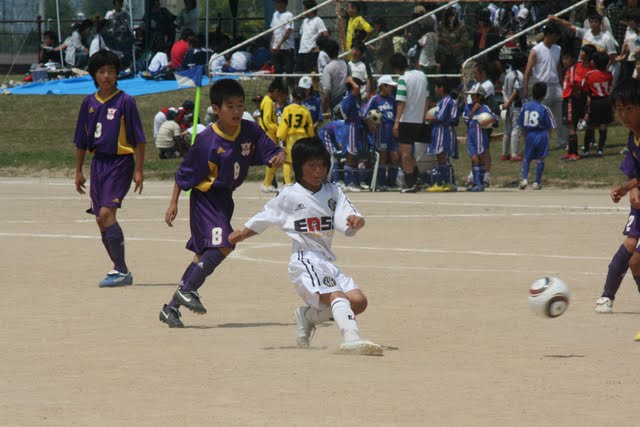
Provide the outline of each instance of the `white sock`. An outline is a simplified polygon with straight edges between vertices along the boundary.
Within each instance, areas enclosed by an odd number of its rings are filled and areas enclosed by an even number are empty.
[[[490,172],[485,172],[484,178],[485,182],[489,181],[491,177],[490,174]]]
[[[318,309],[311,307],[305,313],[306,318],[313,324],[316,325],[326,322],[332,319],[332,311],[330,307],[323,307],[322,309]]]
[[[342,335],[345,342],[350,341],[359,340],[360,338],[359,332],[354,312],[352,311],[350,302],[344,298],[335,298],[331,305],[332,314],[337,326],[341,332]]]

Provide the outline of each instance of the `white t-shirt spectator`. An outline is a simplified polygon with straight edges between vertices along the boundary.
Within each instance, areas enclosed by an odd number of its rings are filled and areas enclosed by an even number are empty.
[[[301,37],[300,42],[299,53],[308,53],[317,47],[316,42],[318,36],[322,33],[328,31],[323,21],[320,17],[316,16],[311,18],[305,18],[302,23],[300,30]]]
[[[427,79],[423,72],[418,70],[408,70],[399,78],[397,87],[396,100],[405,102],[405,107],[402,116],[399,118],[401,123],[424,123],[425,110],[428,93]]]
[[[293,14],[289,11],[285,11],[281,13],[277,11],[274,12],[270,27],[270,28],[274,28],[285,23],[293,18]],[[272,48],[276,48],[280,43],[286,31],[289,30],[293,31],[293,22],[290,23],[279,28],[273,31],[273,41]],[[279,49],[286,50],[294,49],[295,45],[291,34]]]
[[[561,58],[561,47],[555,44],[548,48],[543,42],[539,42],[533,49],[535,52],[536,58],[536,62],[532,70],[533,77],[538,81],[550,84],[559,84],[561,80],[558,74],[558,65]]]
[[[211,58],[209,62],[209,67],[210,73],[212,73],[221,72],[223,67],[226,63],[226,60],[224,56],[216,56],[215,52],[211,57]]]
[[[164,67],[169,63],[168,58],[168,56],[163,52],[157,52],[152,59],[148,67],[148,71],[154,73],[158,71]]]
[[[624,41],[627,45],[629,52],[629,56],[627,57],[627,61],[635,61],[636,57],[636,53],[640,48],[640,34],[636,33],[631,27],[627,27],[625,34]]]
[[[230,61],[231,67],[238,71],[246,71],[250,62],[251,58],[251,53],[244,51],[237,51],[232,54]]]
[[[324,68],[331,60],[329,56],[326,52],[321,50],[319,53],[317,61],[317,65],[318,73],[322,75]]]
[[[576,28],[576,37],[583,39],[583,46],[589,44],[594,45],[598,51],[603,51],[610,55],[617,53],[616,45],[614,40],[608,33],[602,32],[596,36],[589,30],[581,28]]]
[[[158,149],[172,148],[175,144],[173,137],[179,137],[181,133],[180,125],[176,121],[172,120],[166,120],[160,127],[156,136],[155,144]]]
[[[481,83],[480,84],[484,89],[486,93],[486,98],[488,98],[492,97],[495,93],[495,88],[491,80],[488,79]],[[470,95],[467,95],[467,99],[466,100],[467,104],[472,104],[473,102]]]
[[[101,49],[104,49],[109,50],[104,41],[102,37],[98,34],[96,34],[92,40],[90,44],[89,51],[89,57],[93,56],[96,53]]]

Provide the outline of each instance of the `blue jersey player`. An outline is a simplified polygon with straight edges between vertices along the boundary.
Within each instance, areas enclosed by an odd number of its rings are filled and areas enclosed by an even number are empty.
[[[547,156],[550,137],[550,131],[556,127],[552,112],[542,101],[546,97],[547,85],[543,82],[537,82],[532,89],[533,100],[526,103],[523,106],[518,119],[518,123],[523,130],[525,137],[525,149],[522,167],[522,179],[519,187],[522,191],[527,187],[530,162],[535,159],[536,165],[535,180],[533,186],[533,190],[540,190],[542,174],[544,169],[544,160]]]
[[[628,79],[620,83],[613,91],[611,95],[613,106],[621,123],[631,131],[627,145],[628,151],[620,166],[620,170],[626,176],[626,181],[613,187],[610,194],[613,202],[618,203],[628,192],[631,208],[623,229],[624,241],[613,256],[609,265],[601,297],[596,302],[595,312],[600,313],[611,313],[616,294],[628,269],[630,268],[635,282],[640,292],[640,250],[638,246],[640,235],[640,191],[637,187],[640,183],[640,80]],[[640,341],[640,332],[635,339]]]
[[[458,118],[457,93],[451,90],[452,84],[449,79],[442,79],[435,82],[435,91],[440,100],[437,105],[434,115],[430,120],[432,136],[429,151],[436,155],[437,165],[436,183],[425,191],[430,192],[453,192],[457,191],[453,181],[452,167],[450,163],[450,159],[457,151],[457,137],[455,128],[459,122]]]
[[[339,181],[339,176],[340,162],[342,161],[344,154],[342,142],[347,141],[350,129],[349,125],[342,120],[335,120],[324,125],[318,132],[318,136],[325,146],[325,147],[332,157],[331,174],[331,182],[336,183]]]
[[[345,151],[346,155],[346,162],[344,168],[344,190],[356,192],[360,191],[360,176],[358,168],[358,162],[360,153],[364,151],[365,139],[364,140],[365,130],[362,118],[362,109],[360,91],[360,87],[364,84],[360,79],[348,76],[346,80],[347,92],[341,103],[340,107],[344,118],[350,129]]]
[[[486,91],[481,84],[475,84],[472,89],[466,93],[471,96],[472,103],[466,105],[463,114],[463,119],[468,126],[467,141],[467,150],[472,162],[472,167],[473,185],[467,188],[467,191],[480,192],[484,191],[485,157],[486,152],[489,146],[489,132],[485,127],[490,126],[497,127],[497,118],[485,103],[486,97]],[[488,113],[491,117],[490,123],[479,123],[478,118],[482,113]],[[473,110],[475,110],[472,117],[470,114]]]
[[[113,269],[99,285],[101,287],[115,287],[133,284],[133,278],[125,261],[124,234],[116,218],[116,213],[129,190],[133,178],[135,185],[134,192],[142,193],[145,139],[139,114],[133,98],[117,88],[117,76],[120,69],[119,57],[111,51],[100,50],[90,58],[88,68],[98,92],[84,99],[80,109],[74,139],[76,150],[76,166],[75,185],[78,192],[84,195],[85,179],[82,169],[87,150],[94,154],[91,163],[91,183],[90,188],[91,208],[88,212],[93,213],[102,236],[102,241],[114,265]]]
[[[380,157],[377,175],[377,182],[380,189],[384,190],[395,187],[400,163],[399,145],[393,134],[393,127],[395,123],[396,113],[395,89],[398,84],[388,75],[383,75],[378,80],[378,94],[374,95],[369,101],[366,107],[366,113],[372,110],[376,110],[380,111],[382,118],[381,126],[372,128],[373,144]]]
[[[158,318],[171,327],[183,327],[178,308],[182,305],[199,314],[207,313],[197,291],[206,279],[235,247],[227,239],[232,230],[230,222],[234,210],[233,191],[244,182],[251,165],[267,165],[278,168],[285,162],[285,154],[256,123],[242,119],[244,111],[244,90],[236,80],[223,79],[216,82],[210,89],[210,97],[214,113],[218,116],[218,121],[199,134],[176,172],[173,192],[170,203],[165,215],[165,221],[170,227],[178,212],[178,200],[181,191],[191,190],[190,203],[190,223],[191,237],[185,247],[196,254],[183,275],[180,284],[169,303],[163,306]]]

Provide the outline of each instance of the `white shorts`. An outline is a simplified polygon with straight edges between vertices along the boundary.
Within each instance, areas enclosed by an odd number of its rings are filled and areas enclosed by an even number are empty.
[[[289,273],[290,279],[298,294],[308,305],[317,308],[321,308],[319,299],[319,295],[339,291],[346,292],[359,288],[352,278],[343,274],[339,268],[320,254],[307,251],[300,251],[292,254],[290,259],[289,268]]]
[[[156,137],[158,132],[158,131],[163,123],[167,121],[166,115],[161,111],[154,116],[154,130],[153,128],[154,133],[154,137]]]

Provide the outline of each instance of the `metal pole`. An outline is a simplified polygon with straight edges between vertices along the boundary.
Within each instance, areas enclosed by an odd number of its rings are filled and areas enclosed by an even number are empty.
[[[209,60],[209,0],[206,0],[205,11],[205,46],[207,66],[208,66]]]
[[[132,59],[133,63],[134,77],[137,73],[136,59],[135,50],[135,35],[133,27],[132,1],[130,0],[128,2],[129,7],[130,21],[130,29],[131,33],[134,38],[134,41],[132,45]]]
[[[58,35],[59,43],[63,44],[62,38],[60,21],[59,6],[59,0],[56,0],[56,10],[58,29]],[[61,67],[65,66],[63,54],[63,50],[61,48],[60,51],[60,61]]]

